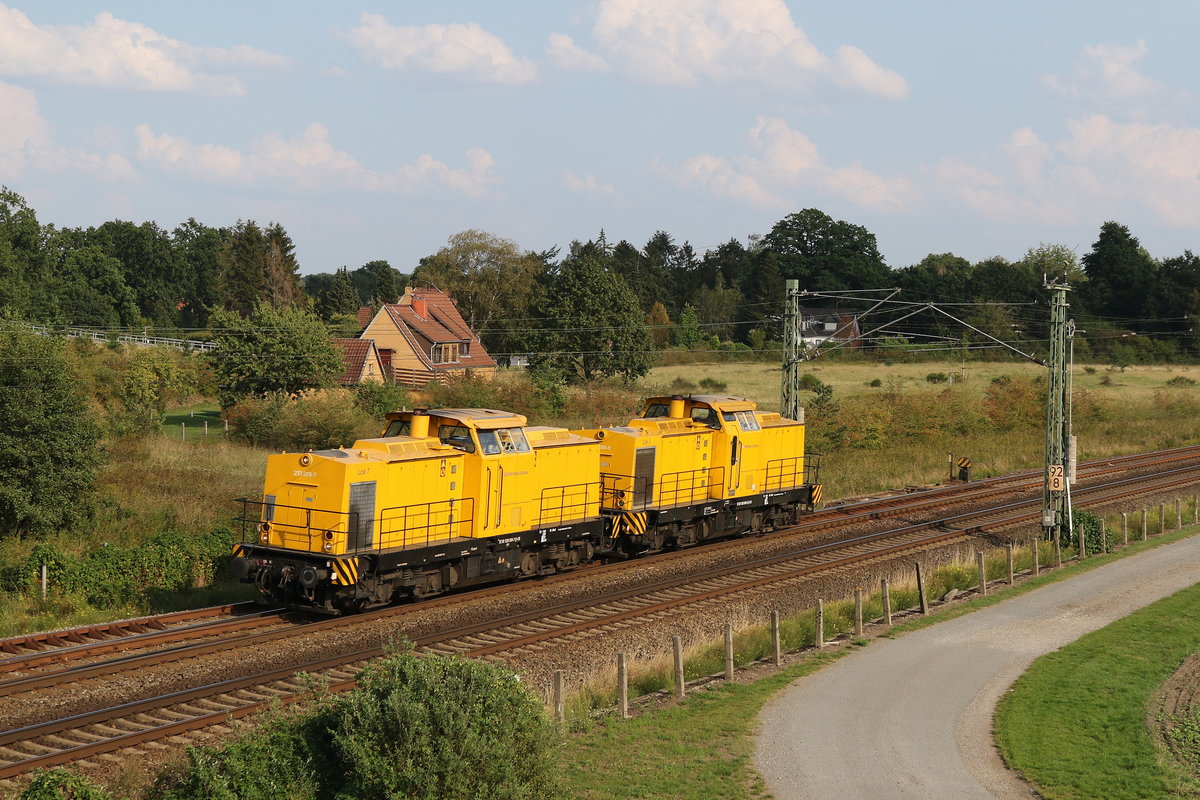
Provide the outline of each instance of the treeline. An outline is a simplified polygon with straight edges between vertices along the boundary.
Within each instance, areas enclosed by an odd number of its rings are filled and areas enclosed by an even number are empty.
[[[0,189],[0,313],[9,318],[39,323],[112,329],[150,327],[177,330],[204,329],[214,311],[227,310],[246,315],[259,306],[324,310],[328,290],[317,275],[318,302],[305,290],[293,241],[281,224],[273,222],[264,226],[252,220],[240,220],[228,227],[212,227],[191,218],[169,231],[152,222],[108,221],[95,228],[60,228],[42,222],[19,194],[5,188]],[[404,278],[384,262],[373,262],[345,276],[356,296],[347,306],[351,313],[361,304],[393,299]]]
[[[911,314],[911,308],[884,305],[863,322],[864,350],[995,348],[991,336],[1032,352],[1044,351],[1047,334],[1045,277],[1070,281],[1072,314],[1077,323],[1076,354],[1127,363],[1200,356],[1193,327],[1200,314],[1200,259],[1190,251],[1160,260],[1147,253],[1125,225],[1106,221],[1090,251],[1080,258],[1062,245],[1040,245],[1014,260],[999,256],[973,262],[950,253],[935,254],[896,270],[887,265],[870,230],[811,208],[786,216],[764,235],[730,240],[701,254],[661,230],[640,247],[625,240],[611,243],[605,233],[560,250],[528,251],[497,235],[471,229],[452,236],[445,247],[403,272],[382,261],[301,277],[292,239],[280,224],[243,220],[230,227],[212,227],[191,219],[168,232],[152,222],[111,221],[94,228],[60,229],[41,223],[19,194],[0,191],[0,313],[19,319],[63,325],[204,329],[218,310],[249,317],[258,306],[311,312],[344,336],[357,331],[356,309],[393,301],[409,283],[448,291],[489,351],[502,359],[517,357],[575,378],[643,374],[663,349],[753,351],[771,359],[778,355],[785,282],[791,279],[815,295],[805,304],[857,313],[875,303],[830,294],[898,287],[896,300],[951,308],[953,315]]]

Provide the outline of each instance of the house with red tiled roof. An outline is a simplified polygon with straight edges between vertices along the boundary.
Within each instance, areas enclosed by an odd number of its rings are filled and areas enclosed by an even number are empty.
[[[374,341],[384,366],[398,384],[420,389],[432,381],[443,382],[446,377],[469,371],[490,379],[495,375],[496,363],[485,351],[479,339],[465,323],[451,298],[440,290],[408,287],[396,303],[383,305],[359,336]]]
[[[367,382],[382,383],[386,378],[386,372],[378,350],[373,340],[357,338],[334,338],[334,344],[342,352],[345,369],[338,383],[347,386],[354,386]]]

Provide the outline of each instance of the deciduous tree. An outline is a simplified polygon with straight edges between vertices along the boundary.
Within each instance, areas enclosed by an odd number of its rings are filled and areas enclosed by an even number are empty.
[[[294,308],[275,309],[264,302],[247,319],[234,312],[219,310],[212,315],[216,348],[210,355],[220,403],[225,408],[246,397],[261,397],[274,393],[296,394],[302,390],[330,385],[343,371],[343,361],[320,320],[310,313]]]
[[[42,533],[69,526],[87,507],[87,499],[103,459],[100,431],[68,368],[62,341],[30,332],[10,323],[0,323],[0,418],[5,422],[0,428],[0,534]]]

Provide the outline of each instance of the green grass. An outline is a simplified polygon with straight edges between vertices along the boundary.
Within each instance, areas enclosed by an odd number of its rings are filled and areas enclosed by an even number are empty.
[[[748,684],[726,684],[712,691],[699,692],[673,706],[625,721],[614,719],[598,722],[588,732],[571,736],[562,756],[570,796],[587,800],[655,799],[724,800],[766,797],[762,781],[752,765],[752,743],[747,736],[754,727],[759,709],[776,691],[848,653],[848,649],[818,654],[767,678]]]
[[[189,440],[208,437],[217,438],[224,435],[224,424],[220,414],[220,406],[212,401],[172,410],[163,417],[162,431],[165,437],[180,439],[185,437]],[[207,422],[207,435],[205,428]]]
[[[996,738],[1005,760],[1038,785],[1046,798],[1105,798],[1109,800],[1197,795],[1200,783],[1178,772],[1163,760],[1146,726],[1144,716],[1153,691],[1190,655],[1200,649],[1200,587],[1199,583],[1038,659],[1002,700],[996,714]]]

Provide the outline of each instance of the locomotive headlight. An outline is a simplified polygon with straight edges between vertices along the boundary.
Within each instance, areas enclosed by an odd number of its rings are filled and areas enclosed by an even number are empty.
[[[326,541],[323,546],[324,552],[332,552],[333,547],[333,543],[329,541]]]
[[[300,465],[306,467],[310,465],[312,461],[312,457],[307,453],[300,456],[299,461]]]
[[[263,531],[260,535],[260,541],[265,544],[269,541],[269,531]]]

